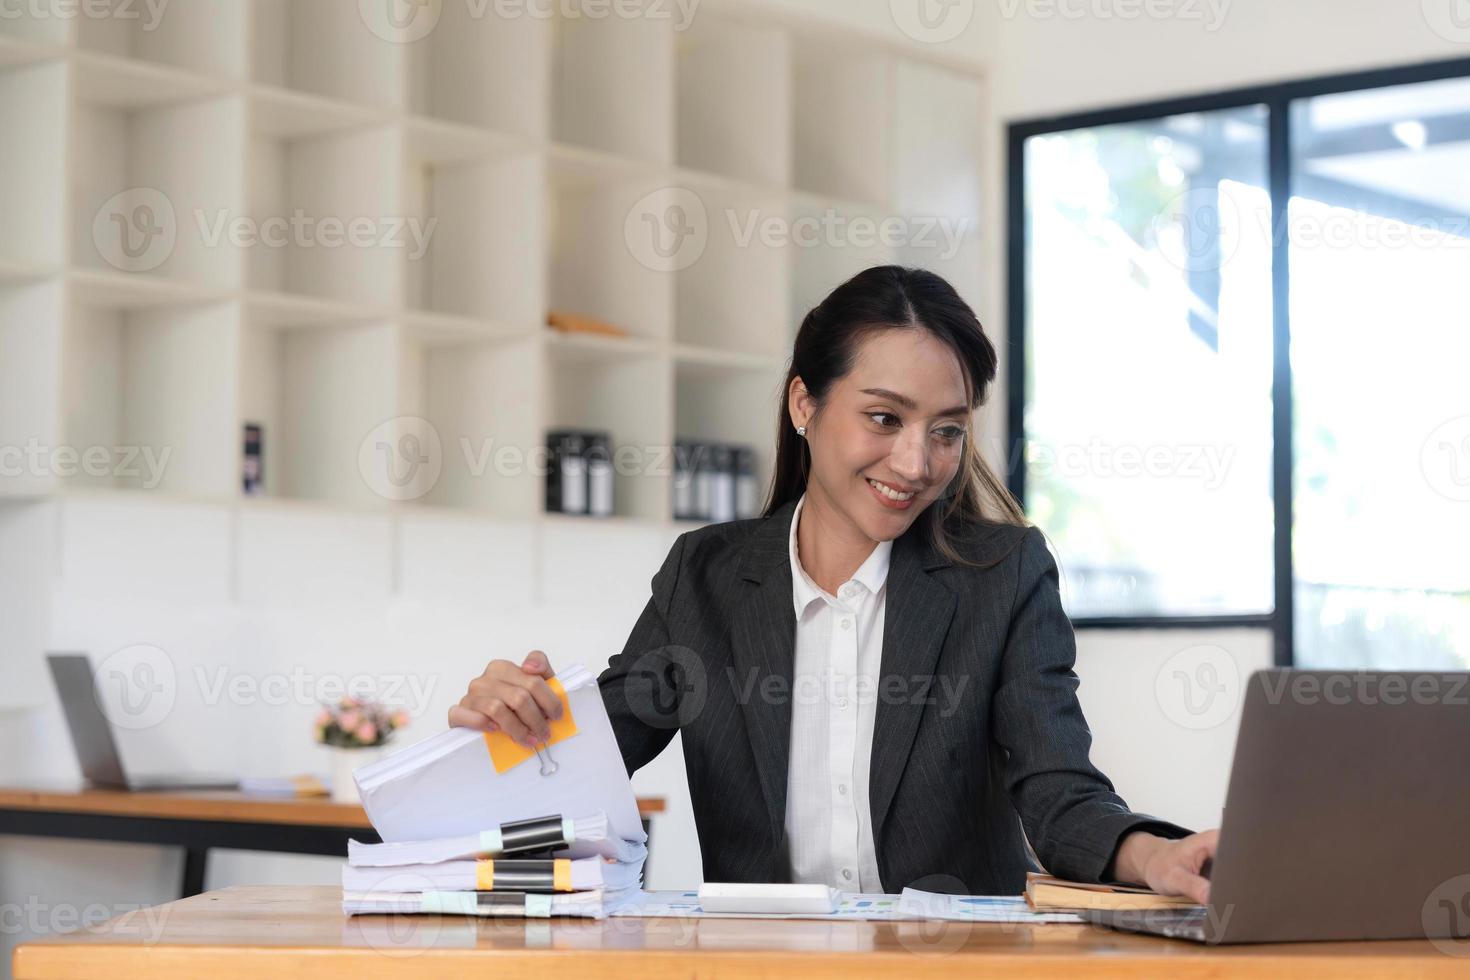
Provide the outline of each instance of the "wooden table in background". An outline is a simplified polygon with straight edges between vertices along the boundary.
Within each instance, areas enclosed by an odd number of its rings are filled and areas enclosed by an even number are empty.
[[[187,898],[203,891],[209,848],[220,848],[345,857],[349,837],[371,843],[379,840],[360,805],[337,803],[325,798],[277,798],[247,795],[237,791],[192,791],[142,792],[78,788],[0,787],[0,833],[180,846],[186,851],[180,895]],[[647,832],[651,815],[665,810],[662,798],[640,798],[637,803]]]
[[[335,978],[436,978],[465,975],[546,980],[611,976],[657,980],[711,976],[734,978],[799,974],[808,980],[903,976],[907,980],[953,976],[1097,978],[1366,977],[1374,976],[1465,977],[1470,960],[1441,952],[1428,941],[1282,944],[1210,947],[1077,925],[984,925],[963,923],[724,919],[480,919],[433,916],[343,916],[336,887],[232,887],[119,917],[98,928],[24,943],[13,954],[14,980],[55,980],[104,977],[114,980],[168,980],[172,978],[323,980]]]

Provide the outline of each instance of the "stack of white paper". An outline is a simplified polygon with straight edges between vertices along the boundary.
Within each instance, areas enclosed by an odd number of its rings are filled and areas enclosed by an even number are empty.
[[[424,841],[407,841],[367,844],[353,840],[349,842],[349,864],[356,867],[380,867],[429,864],[474,858],[488,858],[515,852],[514,841],[508,852],[502,831],[497,827],[470,834]],[[559,856],[570,858],[600,857],[627,863],[641,863],[646,857],[647,851],[645,843],[625,840],[613,836],[605,813],[600,812],[564,821],[560,842],[548,844],[548,849],[560,849]]]
[[[551,738],[532,752],[502,734],[454,728],[354,772],[365,810],[384,844],[349,843],[349,864],[342,870],[346,914],[434,912],[473,915],[576,915],[600,917],[638,897],[647,841],[632,789],[593,675],[578,664],[549,683],[563,703],[563,717],[551,722]]]

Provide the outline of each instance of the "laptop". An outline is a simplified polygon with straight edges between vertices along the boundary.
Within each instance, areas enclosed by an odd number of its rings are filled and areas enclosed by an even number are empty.
[[[93,670],[86,655],[77,653],[48,653],[47,659],[83,775],[93,786],[133,790],[236,789],[239,784],[237,779],[223,775],[199,773],[136,775],[126,775],[113,737],[112,728],[95,695]]]
[[[1308,941],[1470,937],[1470,925],[1460,910],[1470,909],[1470,781],[1465,774],[1464,751],[1470,744],[1470,674],[1272,669],[1255,672],[1247,687],[1207,906],[1166,910],[1091,910],[1081,913],[1086,920],[1115,928],[1213,944]]]

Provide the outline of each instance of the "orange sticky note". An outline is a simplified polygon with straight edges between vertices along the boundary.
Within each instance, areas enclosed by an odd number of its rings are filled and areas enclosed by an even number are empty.
[[[573,892],[571,873],[571,861],[567,859],[554,859],[553,864],[553,890],[559,892]]]
[[[502,774],[514,767],[534,758],[536,753],[514,741],[510,736],[501,731],[484,733],[484,739],[497,774]],[[569,703],[568,697],[559,680],[552,678],[546,682],[561,703],[563,709],[561,718],[550,721],[550,736],[546,743],[549,748],[579,733]]]

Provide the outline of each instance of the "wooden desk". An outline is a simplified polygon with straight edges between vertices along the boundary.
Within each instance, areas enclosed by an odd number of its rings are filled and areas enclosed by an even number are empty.
[[[276,798],[251,796],[235,791],[136,792],[72,787],[0,787],[0,833],[182,846],[186,853],[180,893],[185,898],[203,891],[209,848],[222,848],[345,857],[349,837],[371,843],[379,840],[360,805],[336,803],[324,798]],[[662,798],[640,798],[637,803],[647,832],[650,815],[664,810]]]
[[[543,980],[561,977],[636,976],[643,980],[703,977],[739,978],[800,973],[809,980],[901,975],[906,979],[961,976],[1093,978],[1366,977],[1375,976],[1465,977],[1470,960],[1441,953],[1428,941],[1282,944],[1215,948],[1076,925],[1010,926],[928,922],[839,922],[738,919],[511,920],[415,916],[343,917],[338,889],[328,887],[235,887],[124,915],[94,930],[19,945],[12,960],[16,980],[108,977],[112,980],[272,978],[316,980],[335,978],[437,978],[462,974]]]

